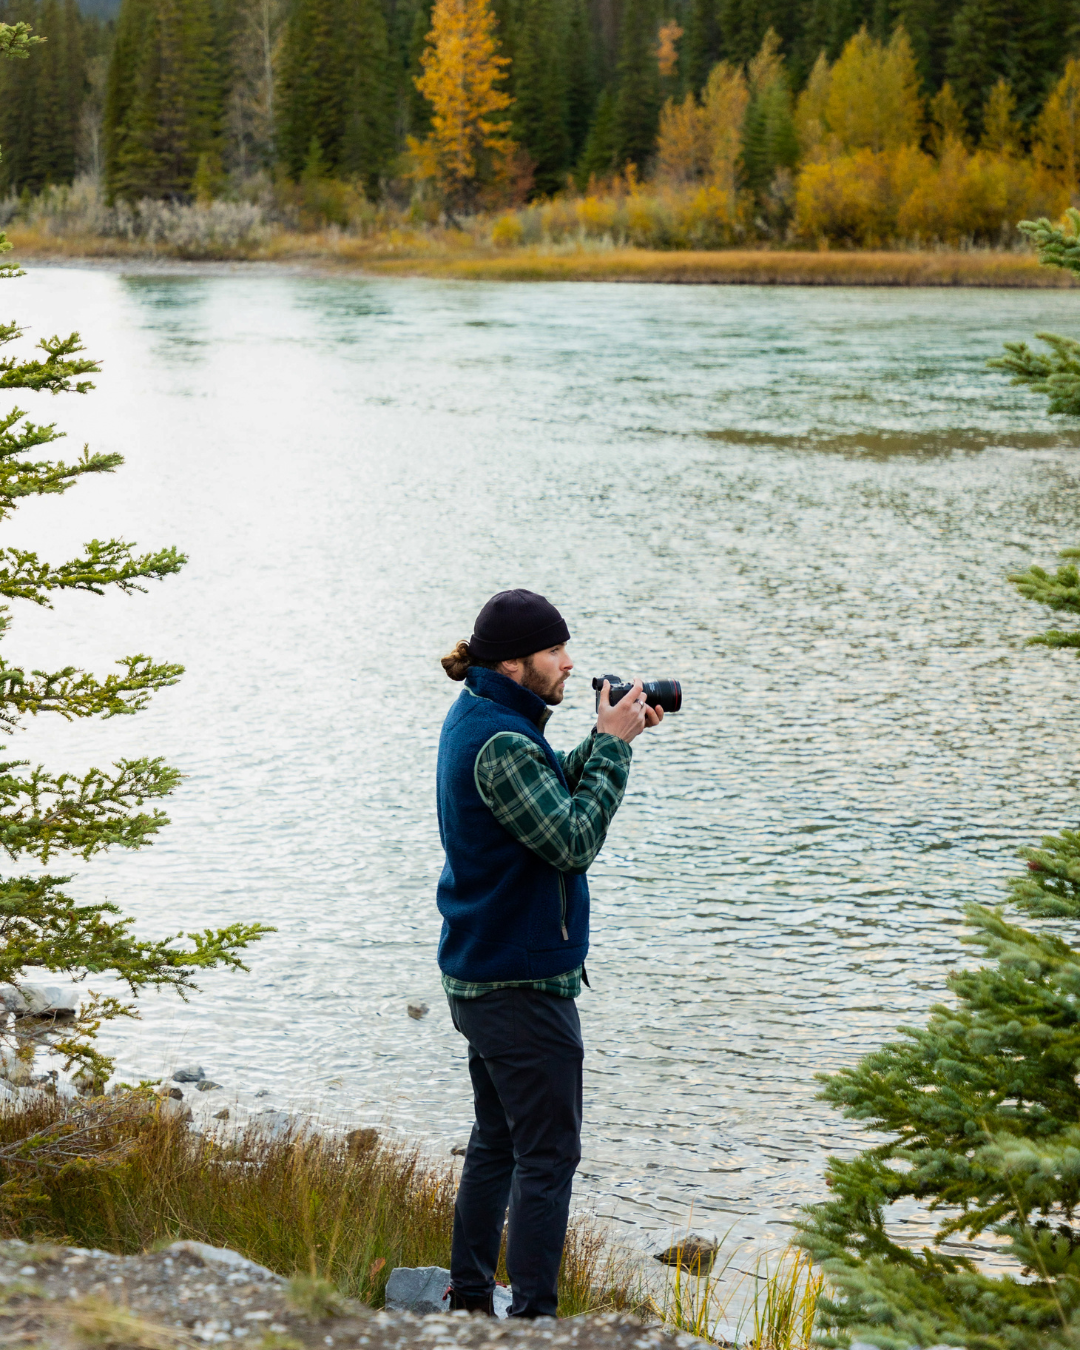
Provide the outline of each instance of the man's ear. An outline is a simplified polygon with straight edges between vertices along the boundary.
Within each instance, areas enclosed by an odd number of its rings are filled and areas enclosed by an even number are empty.
[[[497,668],[498,672],[503,674],[516,682],[520,682],[523,663],[521,658],[514,658],[500,662]]]

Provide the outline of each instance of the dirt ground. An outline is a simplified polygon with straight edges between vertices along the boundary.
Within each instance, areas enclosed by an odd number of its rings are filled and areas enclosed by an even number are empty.
[[[530,1347],[570,1347],[574,1350],[690,1350],[706,1343],[619,1315],[601,1315],[555,1321],[511,1322],[458,1313],[425,1317],[378,1311],[337,1298],[327,1285],[285,1280],[233,1253],[185,1241],[145,1255],[123,1257],[102,1252],[8,1241],[0,1244],[0,1345],[82,1350],[90,1346],[114,1350],[178,1350],[208,1345],[249,1346],[254,1350],[304,1350],[308,1347],[367,1350],[403,1350],[407,1347],[428,1347],[432,1350],[480,1350],[497,1342],[502,1350]]]

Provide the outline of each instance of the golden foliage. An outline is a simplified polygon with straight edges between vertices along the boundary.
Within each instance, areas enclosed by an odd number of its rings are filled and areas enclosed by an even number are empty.
[[[943,153],[951,141],[966,146],[970,143],[966,118],[949,82],[945,81],[941,88],[930,101],[931,133],[930,139],[933,150],[936,155]]]
[[[1010,238],[1017,220],[1025,216],[1056,215],[1067,205],[1067,196],[1031,162],[1006,153],[970,152],[956,138],[950,138],[937,159],[910,145],[887,151],[862,150],[805,165],[796,185],[796,220],[799,233],[806,238],[861,247],[877,247],[888,241],[915,243],[1000,243]]]
[[[416,79],[416,87],[432,106],[431,133],[422,143],[411,136],[408,142],[418,179],[434,181],[450,205],[475,208],[483,188],[497,189],[509,179],[516,147],[509,136],[510,121],[492,119],[509,108],[512,99],[500,86],[510,59],[500,54],[493,14],[486,0],[434,0],[431,25],[421,57],[422,73]]]
[[[678,59],[677,42],[683,36],[684,30],[676,21],[672,20],[661,26],[658,32],[658,40],[657,57],[660,76],[667,78],[672,76],[676,70]]]
[[[984,106],[982,116],[983,129],[979,149],[992,153],[1008,155],[1018,154],[1020,149],[1021,129],[1015,118],[1016,99],[1008,82],[1002,77],[995,84]]]
[[[1064,73],[1048,97],[1036,124],[1032,150],[1036,164],[1058,185],[1071,194],[1077,190],[1080,167],[1080,58],[1073,57],[1066,62]]]
[[[916,66],[909,38],[899,26],[886,46],[874,40],[864,27],[848,41],[835,65],[830,70],[822,55],[816,64],[796,109],[796,126],[804,154],[823,149],[832,154],[866,149],[876,152],[920,144],[923,128],[923,109]]]
[[[804,158],[811,158],[819,154],[827,136],[827,109],[831,80],[831,69],[824,52],[820,52],[807,82],[796,103],[794,119],[800,150]]]
[[[780,52],[781,41],[775,30],[771,26],[765,34],[760,48],[747,66],[747,74],[750,93],[757,98],[761,98],[779,81],[786,79],[783,57]]]
[[[657,149],[657,173],[660,180],[672,186],[701,181],[734,199],[736,185],[736,172],[749,93],[743,72],[725,61],[713,67],[699,103],[690,92],[680,104],[669,98],[661,112]]]

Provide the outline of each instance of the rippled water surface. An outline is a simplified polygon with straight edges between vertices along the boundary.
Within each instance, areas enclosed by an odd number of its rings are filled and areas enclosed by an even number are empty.
[[[493,590],[519,584],[545,592],[569,616],[578,668],[549,734],[567,748],[592,725],[588,675],[604,670],[681,676],[686,709],[636,745],[630,790],[594,871],[593,990],[582,997],[588,1122],[578,1195],[642,1231],[680,1223],[777,1239],[798,1204],[818,1197],[825,1153],[851,1147],[858,1133],[814,1099],[813,1074],[845,1064],[927,1010],[961,952],[960,904],[1000,899],[1016,846],[1076,818],[1076,664],[1021,643],[1043,617],[1013,594],[1004,575],[1080,540],[1080,432],[982,366],[1003,339],[1080,327],[1080,296],[1062,293],[455,284],[227,273],[134,275],[46,268],[4,288],[7,307],[42,333],[77,326],[106,367],[90,399],[27,400],[81,441],[128,456],[120,475],[23,508],[7,539],[54,556],[95,535],[182,546],[191,565],[148,597],[64,600],[53,614],[19,613],[5,654],[38,666],[145,652],[186,663],[187,675],[142,717],[87,728],[34,727],[17,748],[60,768],[136,752],[164,753],[188,775],[154,849],[79,866],[78,894],[117,900],[147,934],[256,918],[279,929],[253,953],[251,975],[211,975],[192,1004],[150,996],[142,1020],[107,1033],[126,1076],[195,1057],[226,1085],[316,1104],[356,1124],[387,1122],[444,1150],[464,1140],[471,1115],[464,1055],[439,991],[433,890],[441,861],[432,800],[439,723],[456,692],[437,664]],[[433,1011],[417,1023],[404,1010],[419,995]]]

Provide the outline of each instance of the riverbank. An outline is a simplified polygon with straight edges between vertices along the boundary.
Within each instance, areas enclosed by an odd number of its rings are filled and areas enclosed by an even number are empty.
[[[998,250],[827,251],[763,250],[668,251],[628,247],[483,247],[445,231],[429,236],[392,233],[386,236],[362,237],[331,230],[317,233],[279,232],[257,241],[231,243],[159,244],[93,235],[62,235],[14,226],[7,232],[18,262],[143,261],[214,261],[275,263],[326,271],[480,281],[545,281],[719,285],[1068,288],[1075,284],[1067,273],[1042,267],[1032,253]]]
[[[293,1335],[295,1318],[367,1317],[384,1303],[388,1277],[395,1267],[449,1266],[456,1174],[452,1162],[440,1163],[416,1148],[384,1140],[370,1127],[338,1135],[323,1134],[301,1119],[197,1130],[182,1090],[165,1082],[154,1093],[146,1088],[72,1101],[36,1086],[13,1090],[0,1106],[0,1284],[8,1295],[25,1295],[36,1312],[15,1306],[14,1315],[36,1317],[59,1337],[97,1320],[101,1338],[113,1344],[145,1344],[105,1334],[119,1314],[100,1303],[104,1297],[123,1305],[126,1316],[179,1327],[177,1344],[188,1343],[193,1327],[227,1328],[264,1315],[299,1347],[310,1339]],[[806,1350],[821,1282],[802,1257],[787,1257],[751,1279],[752,1296],[736,1320],[728,1320],[719,1282],[732,1258],[699,1259],[697,1276],[675,1268],[662,1290],[584,1214],[571,1220],[560,1275],[559,1317],[613,1315],[609,1328],[644,1321],[752,1350]],[[85,1300],[58,1321],[40,1307],[57,1293],[38,1287],[51,1270],[68,1298]],[[172,1265],[180,1261],[211,1270],[187,1279]],[[350,1326],[352,1341],[371,1328]],[[661,1335],[656,1347],[675,1342]]]

